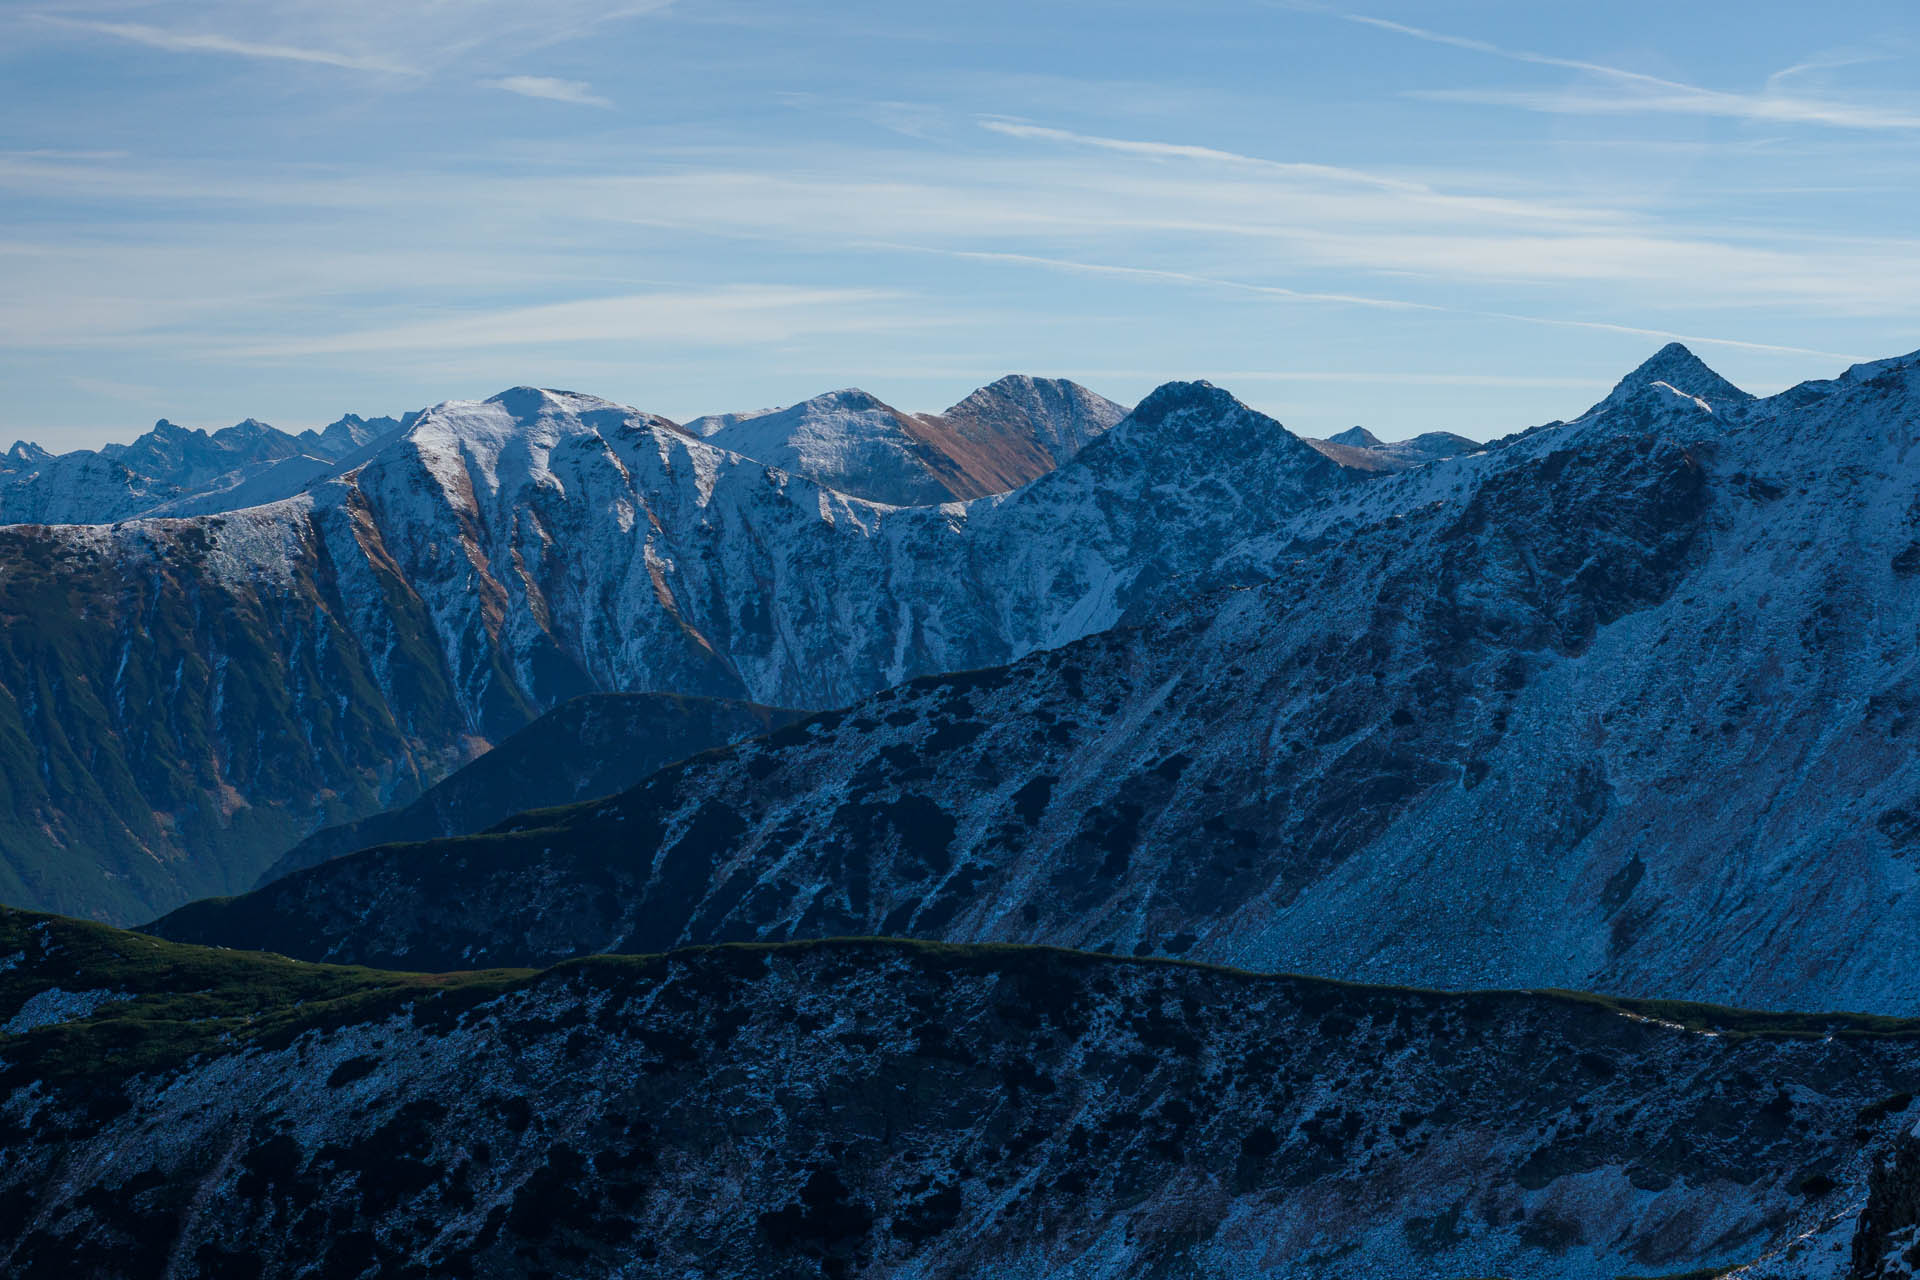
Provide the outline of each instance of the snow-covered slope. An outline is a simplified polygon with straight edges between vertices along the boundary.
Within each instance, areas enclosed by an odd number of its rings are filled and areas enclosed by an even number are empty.
[[[1141,622],[988,672],[924,681],[651,780],[616,803],[543,818],[515,840],[362,853],[183,922],[177,937],[290,946],[310,956],[500,963],[716,939],[870,933],[1054,942],[1431,986],[1558,986],[1789,1007],[1920,1012],[1920,507],[1912,468],[1920,433],[1920,356],[1880,362],[1758,402],[1730,393],[1683,351],[1667,350],[1581,418],[1522,434],[1484,452],[1361,484],[1326,484],[1263,535],[1242,536]],[[1030,528],[1069,528],[1105,500],[1128,512],[1219,510],[1275,472],[1272,460],[1235,474],[1230,416],[1201,409],[1218,392],[1165,388],[1070,468],[990,508],[1002,521],[1072,485],[1089,488]]]
[[[923,506],[1008,491],[1036,478],[1066,461],[1125,416],[1127,410],[1073,383],[1015,375],[982,388],[943,414],[907,414],[856,388],[833,392],[788,408],[701,418],[687,424],[688,431],[741,455],[814,480],[849,495],[895,506]]]
[[[1095,631],[1181,595],[1236,543],[1279,524],[1324,491],[1362,482],[1220,391],[1174,386],[1063,466],[1015,493],[934,508],[895,508],[867,503],[700,440],[666,420],[588,396],[519,388],[486,401],[443,404],[288,501],[189,520],[0,530],[0,777],[17,797],[0,852],[0,899],[127,917],[201,893],[239,889],[313,828],[406,800],[458,762],[569,697],[590,691],[675,691],[810,708],[842,705],[916,674],[991,665]]]
[[[911,433],[911,418],[858,388],[825,394],[789,408],[733,417],[717,427],[710,421],[697,421],[688,428],[726,449],[863,498],[899,506],[933,505],[955,497],[930,469],[930,453]]]

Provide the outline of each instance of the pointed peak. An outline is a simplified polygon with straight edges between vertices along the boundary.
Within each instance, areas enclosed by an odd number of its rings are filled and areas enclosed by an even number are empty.
[[[4,456],[7,462],[20,466],[33,465],[52,457],[52,453],[36,443],[17,439]]]
[[[1327,442],[1354,448],[1379,448],[1383,442],[1367,429],[1357,425],[1327,438]]]
[[[1623,379],[1603,402],[1603,406],[1617,404],[1648,390],[1659,390],[1704,403],[1709,409],[1752,401],[1754,397],[1721,377],[1682,343],[1672,342],[1662,348]]]

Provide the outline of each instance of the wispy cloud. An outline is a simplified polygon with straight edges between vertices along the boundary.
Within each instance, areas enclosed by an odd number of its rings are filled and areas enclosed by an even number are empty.
[[[575,40],[618,21],[667,11],[673,0],[545,0],[537,6],[518,0],[440,0],[430,3],[397,3],[393,0],[168,0],[164,7],[149,0],[40,0],[30,17],[46,28],[131,42],[172,53],[229,55],[406,76],[422,76],[457,69],[480,75],[535,50]],[[165,26],[153,24],[152,15],[163,7],[169,15]]]
[[[1514,62],[1577,71],[1614,83],[1617,93],[1486,90],[1413,90],[1413,96],[1428,99],[1518,107],[1533,111],[1566,114],[1673,113],[1727,118],[1766,123],[1805,124],[1864,130],[1920,130],[1920,111],[1905,107],[1876,105],[1784,93],[1778,88],[1787,73],[1774,76],[1765,92],[1746,93],[1717,90],[1596,62],[1538,53],[1361,14],[1333,11],[1346,21],[1425,42],[1479,53]],[[1810,69],[1816,64],[1805,64],[1788,72]]]
[[[87,149],[32,148],[0,151],[0,158],[72,164],[104,163],[129,159],[131,154],[125,150]]]
[[[610,108],[613,104],[608,98],[594,94],[590,84],[583,81],[524,75],[516,75],[481,81],[483,85],[530,98],[587,106]]]
[[[1484,297],[1506,284],[1544,290],[1589,286],[1594,303],[1638,309],[1655,296],[1663,307],[1796,306],[1849,316],[1913,316],[1920,291],[1920,245],[1910,237],[1846,238],[1754,225],[1690,224],[1655,208],[1560,205],[1508,197],[1434,197],[1202,158],[1172,166],[1116,148],[1088,147],[1086,156],[819,151],[796,173],[788,155],[728,152],[706,163],[688,152],[651,171],[439,173],[430,183],[401,184],[315,172],[224,174],[0,158],[0,188],[119,202],[135,217],[153,209],[252,204],[381,218],[417,205],[435,229],[433,244],[393,246],[398,281],[418,278],[412,255],[444,247],[447,206],[484,211],[485,237],[468,236],[462,247],[502,265],[541,257],[547,271],[571,238],[604,239],[592,224],[622,223],[654,233],[746,239],[813,252],[859,252],[904,245],[1105,261],[1136,272],[1234,276],[1277,291],[1357,298],[1376,289],[1437,303]],[[350,230],[315,232],[338,255]],[[104,271],[96,286],[118,297],[116,277]],[[498,248],[509,241],[524,247],[509,259]]]
[[[367,72],[402,75],[419,75],[419,70],[381,58],[357,56],[329,50],[247,40],[219,34],[179,32],[143,24],[87,20],[35,14],[39,22],[62,28],[111,37],[166,51],[184,53],[208,53],[313,64]]]
[[[659,292],[458,314],[415,323],[339,334],[292,338],[234,348],[225,354],[238,358],[270,358],[408,350],[417,351],[611,342],[734,347],[781,341],[805,334],[878,330],[934,322],[910,315],[903,293],[879,289],[826,289],[743,285],[703,291]]]
[[[1191,285],[1300,301],[1399,311],[1427,312],[1499,320],[1529,325],[1590,330],[1667,341],[1677,341],[1764,353],[1809,356],[1858,362],[1866,356],[1612,323],[1453,306],[1365,295],[1306,291],[1185,272],[1148,269],[1021,254],[949,250],[945,254],[975,260],[1042,267],[1063,271]]]
[[[1129,155],[1161,159],[1194,160],[1255,168],[1271,172],[1340,181],[1387,190],[1423,193],[1432,190],[1423,184],[1338,166],[1270,160],[1204,146],[1116,138],[1087,134],[989,116],[979,122],[983,129],[1017,139],[1058,142]]]
[[[1340,166],[1276,160],[1203,146],[1092,135],[991,117],[979,121],[983,129],[1016,139],[1046,141],[1154,160],[1176,160],[1224,166],[1275,178],[1337,186],[1350,186],[1396,196],[1406,201],[1523,219],[1594,221],[1596,210],[1543,201],[1537,202],[1446,193],[1423,181]]]

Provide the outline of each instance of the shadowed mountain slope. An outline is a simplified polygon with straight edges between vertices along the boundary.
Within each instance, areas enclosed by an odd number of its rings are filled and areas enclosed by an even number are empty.
[[[1037,949],[846,941],[585,961],[546,971],[422,976],[322,967],[173,945],[75,922],[0,912],[0,1116],[0,1267],[20,1278],[99,1273],[486,1275],[613,1273],[921,1277],[1134,1275],[1339,1280],[1506,1274],[1540,1280],[1680,1274],[1756,1261],[1796,1280],[1840,1280],[1876,1156],[1920,1072],[1920,1035],[1912,1024],[1844,1016],[1781,1016],[1550,993],[1445,995]]]
[[[369,846],[475,833],[525,810],[554,807],[623,790],[667,764],[726,743],[768,732],[796,719],[801,713],[724,700],[665,694],[589,694],[560,705],[430,789],[410,805],[352,823],[327,828],[301,842],[264,872],[263,883]]]

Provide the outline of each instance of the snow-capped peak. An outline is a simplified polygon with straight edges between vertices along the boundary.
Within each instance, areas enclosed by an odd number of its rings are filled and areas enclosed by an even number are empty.
[[[521,386],[515,386],[490,397],[482,403],[500,406],[515,419],[524,422],[543,416],[555,414],[574,414],[610,409],[621,410],[624,406],[593,396],[569,391]]]

